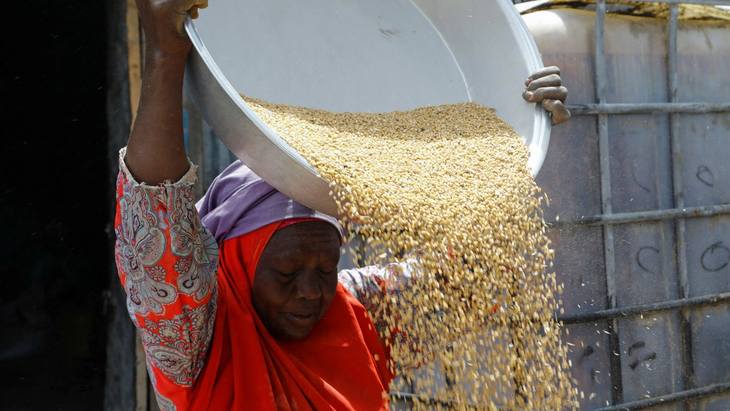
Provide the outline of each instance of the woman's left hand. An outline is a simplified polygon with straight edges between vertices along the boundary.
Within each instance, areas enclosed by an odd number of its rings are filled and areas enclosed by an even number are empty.
[[[552,125],[557,125],[567,121],[572,117],[569,111],[564,105],[568,92],[567,88],[561,85],[560,68],[553,66],[534,71],[524,83],[527,87],[523,93],[523,98],[530,102],[539,103],[552,114]]]

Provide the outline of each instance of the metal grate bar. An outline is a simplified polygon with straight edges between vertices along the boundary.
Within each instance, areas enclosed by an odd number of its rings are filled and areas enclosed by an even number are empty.
[[[691,314],[689,310],[683,308],[679,313],[680,342],[681,354],[681,371],[684,390],[689,390],[693,388],[694,372],[692,345],[692,337]],[[684,198],[681,159],[681,144],[679,134],[679,114],[675,112],[670,115],[669,124],[670,130],[672,179],[674,196],[674,207],[679,208],[684,208]],[[677,29],[678,23],[678,4],[671,4],[668,23],[667,56],[669,99],[671,103],[677,103],[678,81]],[[675,222],[675,230],[678,295],[685,300],[689,297],[689,286],[686,250],[686,224],[685,219],[680,217]],[[694,408],[694,401],[688,401],[685,405],[685,410],[689,411]]]
[[[715,395],[730,391],[730,383],[724,383],[720,384],[715,384],[699,388],[679,392],[675,393],[627,403],[601,408],[594,411],[631,411],[644,409],[659,405],[669,404],[685,400],[689,400],[700,397]]]
[[[612,215],[610,160],[608,137],[607,114],[598,114],[599,154],[601,185],[602,210],[605,215]],[[605,59],[604,36],[606,8],[605,0],[598,0],[596,4],[595,51],[596,94],[600,104],[605,104],[606,84],[606,64]],[[611,227],[605,227],[604,236],[604,245],[606,261],[608,296],[608,304],[611,308],[615,307],[615,267],[613,243],[613,232]]]
[[[556,316],[556,320],[565,324],[573,324],[612,319],[616,318],[629,317],[676,309],[715,305],[730,302],[730,292],[712,295],[697,297],[665,301],[644,305],[611,309],[582,314]]]
[[[690,4],[711,5],[721,5],[730,6],[730,0],[651,0],[658,3],[675,4]],[[630,1],[634,1],[639,2],[644,0],[627,0]]]
[[[677,113],[672,113],[670,117],[671,164],[675,208],[684,209],[683,181],[681,159],[681,144],[679,134],[679,117]],[[678,7],[675,3],[670,8],[670,18],[668,24],[668,74],[669,96],[672,103],[677,102],[678,79],[677,56],[677,35]],[[681,217],[677,222],[677,250],[681,286],[680,294],[686,299],[687,270],[685,246],[685,222]]]
[[[669,103],[637,103],[603,104],[566,105],[573,115],[618,114],[641,114],[664,113],[694,113],[725,112],[730,111],[730,103],[689,102],[685,103],[673,102]]]
[[[595,30],[594,36],[595,46],[595,76],[596,98],[599,105],[606,105],[606,73],[605,34],[606,0],[596,0]],[[607,114],[603,113],[598,115],[599,160],[600,164],[602,213],[608,215],[612,214],[610,163],[610,158],[608,136]],[[610,355],[610,364],[612,388],[612,397],[614,404],[623,402],[623,391],[620,358],[620,343],[618,333],[618,321],[614,319],[609,321],[607,325],[609,333],[609,349],[611,353],[617,355]],[[607,299],[606,303],[608,309],[616,309],[616,282],[613,226],[607,225],[603,227],[604,252],[606,273]]]
[[[413,403],[416,401],[433,405],[440,405],[450,407],[454,405],[460,405],[462,404],[452,400],[440,400],[430,397],[425,396],[418,394],[396,391],[391,391],[390,394],[392,399],[404,401],[408,403]]]
[[[653,221],[666,219],[687,218],[703,217],[730,214],[730,204],[719,204],[721,205],[703,206],[645,211],[635,212],[619,213],[607,215],[600,215],[588,217],[582,217],[578,220],[558,221],[558,220],[547,222],[550,227],[559,227],[569,225],[582,225],[586,226],[595,225],[605,225],[631,223]]]
[[[685,400],[721,394],[730,390],[730,383],[721,383],[684,391],[637,401],[601,408],[594,411],[631,411],[644,409],[659,405],[669,404]],[[421,402],[425,402],[435,405],[452,406],[459,403],[451,401],[443,401],[417,394],[407,393],[395,391],[391,391],[390,395],[392,399],[401,400],[409,403],[413,403],[417,400]]]

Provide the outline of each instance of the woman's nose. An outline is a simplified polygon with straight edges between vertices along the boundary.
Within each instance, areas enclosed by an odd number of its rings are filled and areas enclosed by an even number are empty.
[[[306,299],[311,300],[320,298],[322,294],[322,290],[317,277],[316,270],[306,270],[306,272],[300,274],[297,283],[295,294],[296,298],[301,299]]]

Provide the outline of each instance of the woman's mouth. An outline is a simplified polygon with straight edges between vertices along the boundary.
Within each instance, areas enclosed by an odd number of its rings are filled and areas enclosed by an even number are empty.
[[[296,327],[305,328],[312,326],[316,321],[316,313],[303,314],[285,313],[281,313],[285,318]]]

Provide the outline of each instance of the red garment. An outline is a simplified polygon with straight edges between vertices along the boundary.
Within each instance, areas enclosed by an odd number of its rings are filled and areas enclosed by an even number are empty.
[[[206,363],[196,382],[191,410],[199,411],[208,410],[346,410],[359,411],[388,409],[388,396],[384,395],[393,376],[386,365],[386,355],[368,314],[363,306],[339,284],[334,298],[327,312],[305,339],[294,341],[277,340],[270,335],[257,315],[252,305],[251,292],[256,267],[263,250],[281,222],[276,222],[245,235],[224,241],[220,248],[220,263],[217,275],[219,298],[213,338]]]
[[[292,225],[304,222],[321,222],[322,220],[314,218],[291,218],[293,219],[288,219],[281,222],[277,229],[278,230],[282,229],[291,225]]]
[[[387,401],[380,397],[392,377],[385,366],[386,359],[375,332],[376,326],[385,326],[381,318],[373,325],[365,309],[369,307],[374,318],[380,318],[372,299],[384,290],[374,267],[340,273],[337,293],[327,313],[304,341],[275,341],[261,324],[251,304],[251,279],[247,273],[254,273],[258,259],[280,222],[226,242],[221,248],[197,215],[194,199],[195,168],[191,168],[179,182],[150,186],[135,182],[124,162],[122,149],[117,189],[116,244],[115,254],[121,283],[127,295],[126,307],[142,338],[150,377],[160,409],[166,411],[210,410],[217,411],[292,409],[379,410],[387,407]]]

